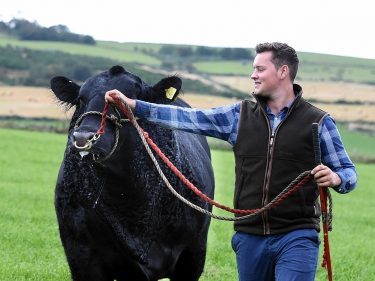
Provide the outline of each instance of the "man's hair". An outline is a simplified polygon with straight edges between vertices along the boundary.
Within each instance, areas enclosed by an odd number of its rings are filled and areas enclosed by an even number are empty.
[[[296,52],[293,48],[286,44],[277,42],[273,42],[271,43],[263,43],[257,44],[255,50],[257,54],[269,51],[272,52],[272,57],[271,61],[275,66],[278,70],[282,65],[287,65],[289,68],[291,81],[293,82],[296,76],[298,69],[299,60]]]

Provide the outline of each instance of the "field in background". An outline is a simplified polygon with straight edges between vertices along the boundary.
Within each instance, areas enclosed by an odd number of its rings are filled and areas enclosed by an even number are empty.
[[[0,242],[0,281],[16,280],[21,281],[69,281],[69,272],[59,237],[53,204],[54,197],[53,191],[67,136],[41,132],[31,132],[6,129],[0,129],[0,193]],[[375,195],[375,191],[372,187],[375,177],[375,165],[358,165],[359,183],[357,189],[350,194],[340,195],[333,192],[334,212],[333,231],[330,235],[331,248],[335,280],[370,281],[375,280],[375,261],[373,240],[375,225],[373,218],[375,207],[372,200]],[[207,259],[202,281],[237,281],[235,257],[230,245],[233,228],[231,222],[212,221],[209,234]],[[214,150],[212,154],[216,183],[215,199],[224,204],[232,205],[234,177],[233,172],[234,160],[231,152]],[[327,280],[325,271],[319,267],[317,281]],[[224,214],[215,210],[215,213]]]
[[[343,100],[352,102],[375,103],[375,85],[369,85],[352,83],[334,82],[325,81],[327,82],[306,81],[296,80],[296,83],[301,85],[303,89],[303,97],[309,99],[321,100],[330,102]],[[213,80],[241,91],[250,93],[253,88],[253,83],[249,74],[247,77],[243,76],[211,76]]]
[[[63,119],[67,119],[70,115],[71,112],[64,112],[63,108],[57,101],[52,91],[46,88],[9,86],[0,86],[0,116],[16,115],[26,117],[45,117]],[[233,103],[235,99],[220,97],[209,96],[184,93],[181,97],[193,106],[197,107],[208,108]]]
[[[200,57],[174,57],[171,62],[171,57],[164,62],[160,56],[159,51],[165,45],[161,44],[131,43],[126,43],[103,41],[97,41],[97,45],[89,45],[61,42],[33,41],[23,41],[15,39],[0,33],[0,46],[12,46],[44,51],[59,51],[77,55],[82,55],[107,58],[115,60],[120,64],[133,63],[159,67],[167,63],[177,64],[180,60],[192,62],[189,68],[195,73],[207,75],[225,75],[248,76],[252,70],[252,64],[251,59],[239,60],[234,61],[214,58]],[[374,85],[375,77],[375,60],[313,53],[302,52],[298,52],[300,63],[299,71],[297,78],[306,81],[342,81],[358,83],[362,83]],[[175,48],[190,48],[194,51],[198,46],[174,45]]]
[[[327,111],[334,117],[336,121],[349,122],[354,121],[361,122],[365,121],[370,122],[375,122],[375,86],[345,83],[321,82],[302,82],[304,89],[304,97],[308,99],[312,99],[316,100],[315,105]],[[28,87],[6,86],[0,86],[0,116],[11,115],[17,115],[27,117],[46,117],[63,119],[67,119],[67,114],[59,107],[53,94],[49,89],[45,88]],[[203,108],[209,108],[232,103],[237,101],[236,99],[221,97],[198,95],[188,92],[180,96],[194,107]],[[241,77],[224,77],[221,76],[213,78],[221,83],[229,85],[242,91],[246,91],[250,93],[252,85],[249,78]],[[341,101],[346,101],[350,103],[340,103]],[[362,103],[357,105],[356,101]]]
[[[99,43],[93,46],[81,44],[62,42],[33,41],[24,41],[13,39],[0,37],[0,46],[5,46],[9,45],[36,50],[48,51],[60,51],[75,55],[84,55],[94,57],[103,57],[122,62],[135,62],[143,64],[155,65],[159,65],[162,63],[156,58],[134,50],[134,46],[126,44],[126,46],[120,43],[108,42]]]
[[[297,78],[306,81],[341,81],[370,84],[374,85],[375,77],[375,60],[361,59],[357,58],[320,54],[298,52],[300,60],[300,65],[298,71]],[[199,71],[213,75],[225,75],[227,74],[239,76],[247,76],[251,73],[253,68],[251,60],[246,60],[242,61],[202,61],[196,62],[192,65]]]

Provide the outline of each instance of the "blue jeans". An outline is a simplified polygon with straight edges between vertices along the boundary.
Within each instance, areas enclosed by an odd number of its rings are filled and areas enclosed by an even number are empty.
[[[301,229],[282,234],[262,236],[249,234],[241,232],[236,232],[232,239],[232,247],[236,254],[239,279],[241,281],[314,281],[317,267],[319,244],[319,236],[316,230],[312,229]]]

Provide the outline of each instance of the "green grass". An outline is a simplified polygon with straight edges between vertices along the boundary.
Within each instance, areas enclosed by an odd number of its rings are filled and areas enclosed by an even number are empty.
[[[375,140],[374,136],[372,136],[358,132],[349,131],[347,127],[339,124],[338,127],[341,137],[349,155],[354,159],[362,158],[363,159],[370,158],[375,159],[374,139]]]
[[[309,53],[299,53],[300,63],[297,79],[302,80],[325,81],[342,81],[362,83],[374,83],[375,79],[375,60],[319,54]],[[224,74],[248,76],[253,72],[252,62],[250,61],[207,61],[197,62],[192,65],[199,71],[212,74]]]
[[[213,74],[228,74],[245,75],[249,75],[253,72],[252,62],[249,60],[248,62],[230,61],[215,61],[199,62],[193,63],[193,65],[198,71]]]
[[[134,45],[130,45],[129,47],[125,48],[123,44],[119,43],[107,42],[99,43],[96,45],[88,45],[72,43],[60,42],[34,41],[24,41],[0,37],[0,46],[4,46],[8,45],[15,46],[37,50],[59,51],[77,55],[83,55],[97,57],[103,57],[119,61],[120,62],[137,63],[153,65],[159,65],[162,63],[157,59],[141,52],[137,52],[133,49]]]
[[[5,129],[0,129],[0,261],[0,281],[17,280],[17,281],[56,280],[62,281],[69,280],[69,272],[59,237],[53,204],[54,197],[53,191],[67,136],[62,135]],[[335,280],[366,281],[375,280],[375,262],[373,238],[375,233],[374,208],[375,189],[371,187],[375,179],[375,165],[363,165],[357,165],[360,180],[357,189],[350,194],[342,195],[332,192],[334,203],[334,229],[330,236],[331,248]],[[233,228],[231,222],[212,221],[209,236],[207,260],[204,274],[200,280],[207,281],[237,281],[235,257],[230,245]],[[232,151],[214,151],[213,152],[213,162],[215,171],[216,187],[215,199],[227,205],[232,205],[234,178],[233,172],[234,162]],[[317,281],[326,280],[326,272],[319,267],[317,275]]]
[[[58,234],[58,230],[54,212],[53,200],[54,200],[53,190],[59,165],[63,154],[65,137],[61,135],[1,129],[0,134],[0,202],[0,261],[0,280],[68,280],[69,273],[64,260],[64,256]]]
[[[162,44],[135,43],[125,43],[106,41],[98,41],[95,46],[90,45],[62,42],[34,41],[24,41],[13,38],[0,33],[0,46],[4,46],[9,45],[38,50],[52,50],[66,52],[72,54],[109,58],[124,63],[138,63],[156,66],[160,66],[163,63],[155,56],[161,48]],[[300,60],[300,65],[297,79],[302,80],[329,81],[341,81],[361,83],[374,84],[375,78],[375,60],[313,53],[302,52],[298,52]],[[227,61],[223,60],[209,61],[196,61],[192,64],[197,71],[210,74],[249,75],[252,73],[252,62],[249,57],[249,60],[239,61]]]

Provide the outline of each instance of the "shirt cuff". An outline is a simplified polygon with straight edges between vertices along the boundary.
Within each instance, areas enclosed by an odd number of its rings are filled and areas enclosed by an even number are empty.
[[[341,180],[341,184],[338,186],[332,188],[339,193],[343,193],[342,194],[350,192],[353,189],[352,184],[349,177],[343,172],[339,171],[341,172],[337,172],[335,173],[339,176]]]

